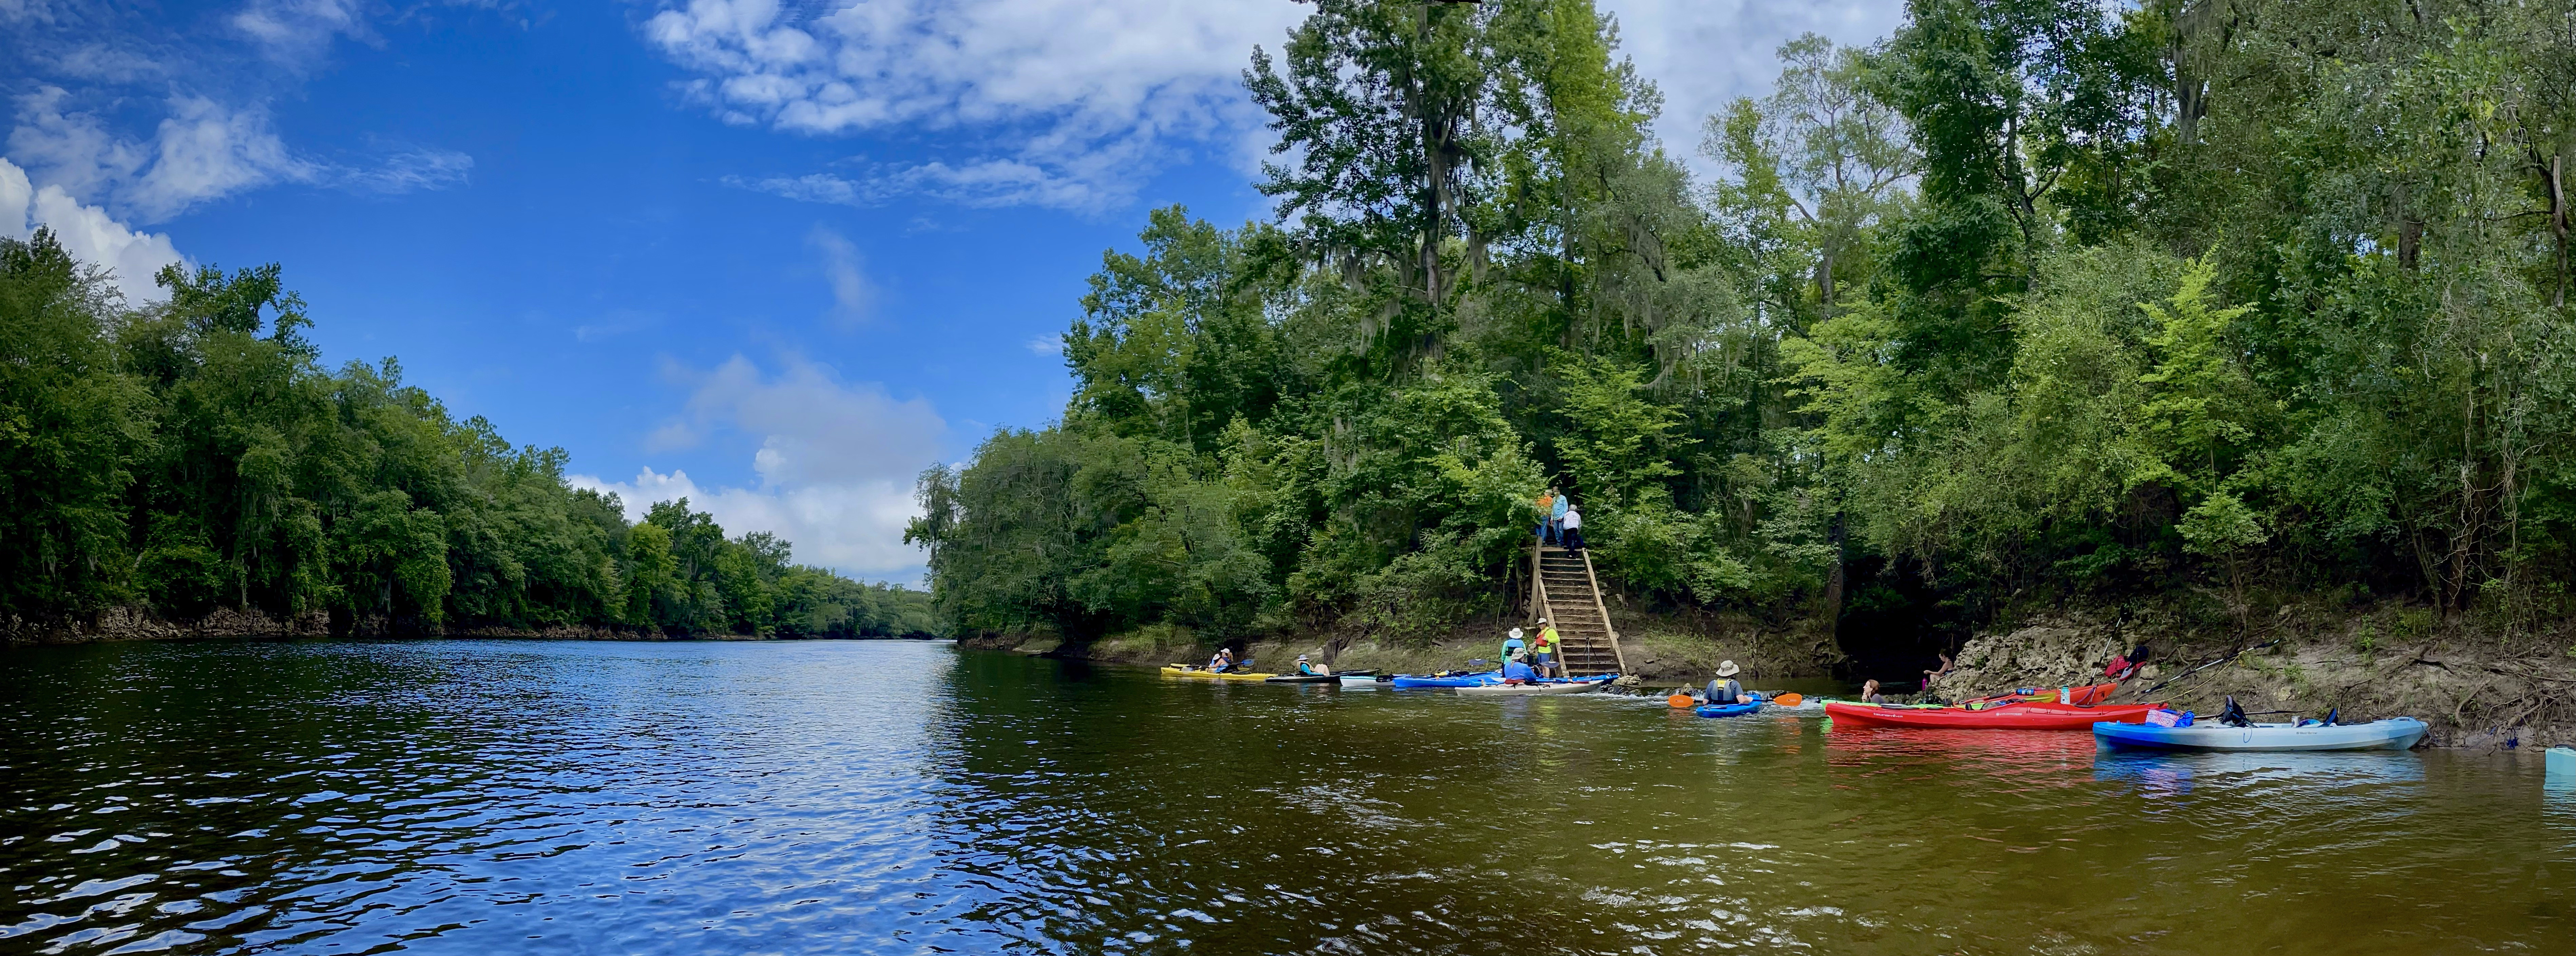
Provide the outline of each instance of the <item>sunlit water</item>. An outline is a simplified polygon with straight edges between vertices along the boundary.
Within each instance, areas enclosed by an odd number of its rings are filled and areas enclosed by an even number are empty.
[[[2576,951],[2576,794],[2545,791],[2537,754],[2098,756],[2086,734],[1826,730],[1813,718],[1701,719],[1632,697],[1465,699],[1434,693],[1206,683],[916,643],[442,643],[138,643],[0,653],[0,952],[865,953],[967,952],[1446,953],[1797,951],[1824,953],[2279,953]]]

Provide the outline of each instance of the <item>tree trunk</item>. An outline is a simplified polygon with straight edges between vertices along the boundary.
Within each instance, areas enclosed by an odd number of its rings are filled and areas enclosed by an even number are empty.
[[[2553,307],[2564,308],[2569,280],[2569,252],[2568,248],[2569,218],[2565,197],[2563,156],[2552,155],[2548,167],[2549,219],[2555,245],[2556,282],[2552,299]]]
[[[1824,614],[1829,636],[1838,637],[1839,621],[1846,594],[1846,563],[1844,555],[1845,525],[1843,514],[1838,510],[1830,523],[1828,535],[1833,552],[1832,562],[1828,570],[1824,596]]]

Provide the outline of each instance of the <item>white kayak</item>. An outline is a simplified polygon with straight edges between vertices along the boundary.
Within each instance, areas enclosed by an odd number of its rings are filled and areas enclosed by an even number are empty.
[[[1490,685],[1452,688],[1459,696],[1517,696],[1580,693],[1606,686],[1615,678],[1611,674],[1597,677],[1569,680],[1553,680],[1531,683]]]
[[[2236,728],[2211,722],[2182,727],[2163,727],[2150,724],[2095,723],[2093,732],[2100,748],[2193,751],[2292,751],[2409,750],[2427,734],[2427,724],[2412,717],[2398,717],[2358,724],[2299,724],[2265,723]]]

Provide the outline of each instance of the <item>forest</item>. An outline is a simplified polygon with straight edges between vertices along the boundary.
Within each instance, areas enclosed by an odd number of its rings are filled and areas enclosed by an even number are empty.
[[[527,631],[570,626],[637,634],[841,637],[935,634],[928,595],[792,563],[788,543],[766,532],[733,537],[684,499],[652,505],[644,521],[630,523],[618,498],[566,485],[562,448],[511,447],[482,416],[459,421],[422,389],[405,385],[395,359],[322,369],[306,304],[283,285],[278,265],[237,270],[165,268],[156,278],[169,301],[129,309],[101,269],[69,257],[48,230],[23,241],[0,238],[0,622],[11,635],[75,630],[109,608],[136,608],[165,621],[188,622],[223,608],[294,620],[321,614],[331,634],[420,635],[464,629]]]
[[[2257,593],[2410,603],[2446,620],[2525,631],[2565,618],[2576,531],[2567,172],[2576,164],[2576,2],[2550,0],[1909,0],[1901,28],[1866,47],[1804,37],[1780,47],[1777,83],[1704,119],[1699,143],[1659,142],[1660,93],[1621,55],[1616,24],[1587,0],[1316,0],[1280,46],[1251,50],[1244,81],[1278,143],[1257,182],[1274,215],[1230,229],[1168,207],[1149,214],[1135,248],[1108,252],[1062,342],[1075,393],[1056,424],[994,433],[964,467],[925,472],[910,539],[928,546],[937,613],[962,632],[1053,632],[1080,641],[1162,624],[1213,640],[1323,632],[1421,639],[1510,606],[1544,488],[1562,487],[1584,510],[1594,560],[1627,607],[1902,630],[1946,640],[2032,607],[2190,599],[2241,619]]]

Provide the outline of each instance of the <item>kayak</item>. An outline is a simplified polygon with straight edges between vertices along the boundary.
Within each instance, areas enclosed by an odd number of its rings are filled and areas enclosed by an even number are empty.
[[[1233,672],[1218,672],[1187,665],[1166,665],[1160,669],[1161,674],[1168,677],[1245,681],[1264,681],[1280,675],[1260,672],[1243,673]]]
[[[1719,718],[1754,714],[1763,708],[1763,699],[1761,695],[1750,695],[1753,699],[1747,702],[1728,704],[1705,704],[1693,708],[1695,715],[1706,718]]]
[[[1499,670],[1470,673],[1450,673],[1431,675],[1396,675],[1391,681],[1397,689],[1420,688],[1446,688],[1475,687],[1502,684]]]
[[[1578,693],[1589,691],[1604,686],[1614,679],[1614,674],[1583,678],[1554,678],[1515,684],[1502,684],[1456,687],[1454,693],[1463,696],[1517,696]]]
[[[1266,677],[1266,683],[1294,684],[1308,684],[1337,683],[1338,677],[1334,675],[1312,675],[1288,674]]]
[[[1336,675],[1344,685],[1371,685],[1392,682],[1391,676],[1377,674],[1373,671],[1363,673],[1352,673]]]
[[[2565,747],[2554,747],[2545,752],[2545,774],[2552,776],[2576,776],[2576,749]]]
[[[1834,728],[1859,727],[1906,727],[1936,729],[2006,729],[2083,731],[2099,723],[2142,724],[2148,712],[2164,707],[2160,704],[2072,706],[2054,703],[2014,702],[1996,704],[1973,710],[1962,706],[1908,706],[1829,701],[1824,709]]]
[[[2427,734],[2427,724],[2412,717],[2398,717],[2358,724],[2298,724],[2266,723],[2234,728],[2213,722],[2177,727],[2105,722],[2092,725],[2097,742],[2102,749],[2140,749],[2194,751],[2282,751],[2409,750]]]

